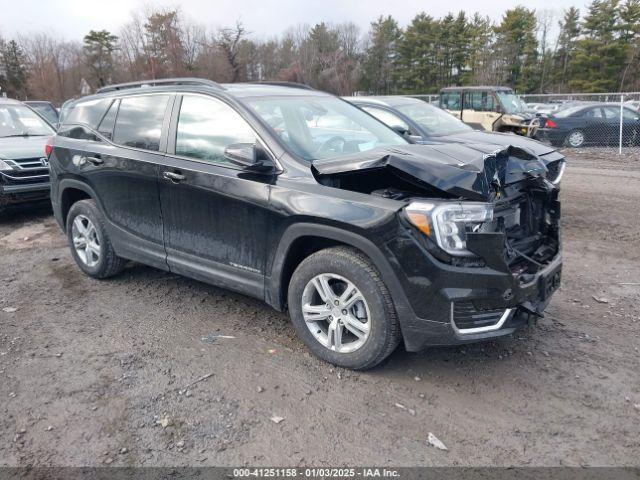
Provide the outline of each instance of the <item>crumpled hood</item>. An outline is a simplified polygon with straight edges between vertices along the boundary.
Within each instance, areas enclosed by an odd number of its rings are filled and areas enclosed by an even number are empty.
[[[11,159],[40,158],[45,156],[45,147],[48,137],[46,136],[36,136],[32,137],[16,137],[0,138],[0,158]]]
[[[498,133],[478,131],[474,131],[464,132],[435,138],[435,143],[440,143],[441,141],[454,142],[472,146],[482,145],[487,146],[493,151],[498,148],[518,147],[529,150],[536,155],[545,155],[554,151],[555,149],[538,141],[523,136],[506,133]],[[423,143],[428,144],[432,142],[427,139]]]
[[[548,171],[543,161],[531,151],[520,147],[495,148],[495,145],[477,144],[473,146],[456,143],[441,143],[428,145],[408,145],[400,147],[383,147],[334,159],[316,160],[312,162],[312,168],[319,177],[330,176],[353,175],[373,169],[389,169],[390,173],[412,180],[418,184],[422,183],[451,195],[469,200],[482,201],[491,201],[497,192],[505,185],[531,178],[540,177],[544,178]]]

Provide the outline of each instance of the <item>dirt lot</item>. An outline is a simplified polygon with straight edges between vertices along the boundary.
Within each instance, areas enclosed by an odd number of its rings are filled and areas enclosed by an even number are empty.
[[[538,326],[500,341],[459,348],[442,348],[411,355],[399,349],[385,366],[364,374],[337,369],[312,358],[296,338],[286,315],[274,312],[258,301],[147,267],[132,264],[123,275],[109,281],[93,281],[76,269],[57,225],[47,211],[19,213],[0,220],[0,465],[372,465],[640,465],[640,159],[627,157],[622,159],[598,151],[573,153],[563,184],[565,257],[563,284]],[[431,431],[450,448],[448,453],[428,446],[427,437]],[[278,424],[270,419],[275,416],[285,418]]]

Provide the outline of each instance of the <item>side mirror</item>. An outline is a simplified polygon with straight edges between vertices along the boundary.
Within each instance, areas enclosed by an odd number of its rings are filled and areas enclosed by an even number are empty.
[[[275,166],[267,153],[260,147],[255,144],[247,143],[229,144],[225,149],[224,156],[227,161],[248,171],[259,173],[271,173],[275,170]]]
[[[400,125],[392,125],[391,128],[396,132],[402,136],[409,134],[409,130],[406,128]]]

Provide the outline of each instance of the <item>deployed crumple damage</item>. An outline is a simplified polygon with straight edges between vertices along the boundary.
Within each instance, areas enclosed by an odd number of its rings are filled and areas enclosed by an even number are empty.
[[[477,145],[471,146],[458,143],[437,144],[379,148],[360,153],[333,159],[317,160],[311,164],[319,182],[342,188],[349,184],[356,185],[360,176],[363,183],[368,182],[367,175],[374,171],[383,171],[389,185],[380,185],[380,180],[372,185],[372,189],[393,186],[393,177],[400,179],[415,188],[416,193],[420,193],[421,187],[425,189],[425,193],[444,193],[444,198],[459,198],[474,201],[493,201],[504,186],[525,180],[545,179],[549,171],[547,165],[551,162],[539,156],[526,147],[510,146],[496,149],[496,145]]]
[[[494,145],[468,145],[453,143],[445,144],[409,145],[398,148],[381,148],[337,159],[313,161],[312,167],[318,180],[324,185],[401,200],[425,198],[490,202],[495,206],[493,220],[484,224],[480,230],[466,233],[467,248],[493,270],[511,274],[522,283],[526,283],[560,253],[560,208],[558,187],[547,178],[550,172],[548,166],[559,160],[555,154],[537,155],[527,148],[512,145],[498,148]],[[470,265],[470,259],[438,257],[455,265]]]

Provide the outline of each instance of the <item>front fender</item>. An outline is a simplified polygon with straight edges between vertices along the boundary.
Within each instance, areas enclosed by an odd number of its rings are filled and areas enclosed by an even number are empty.
[[[284,276],[284,269],[291,247],[297,239],[304,237],[313,237],[330,240],[356,248],[369,257],[378,271],[392,296],[398,316],[401,320],[407,314],[413,314],[405,293],[390,263],[378,246],[368,239],[356,233],[339,228],[320,224],[308,223],[298,223],[290,226],[284,231],[276,250],[270,274],[265,278],[265,301],[277,309],[284,310],[283,293],[287,287]]]

